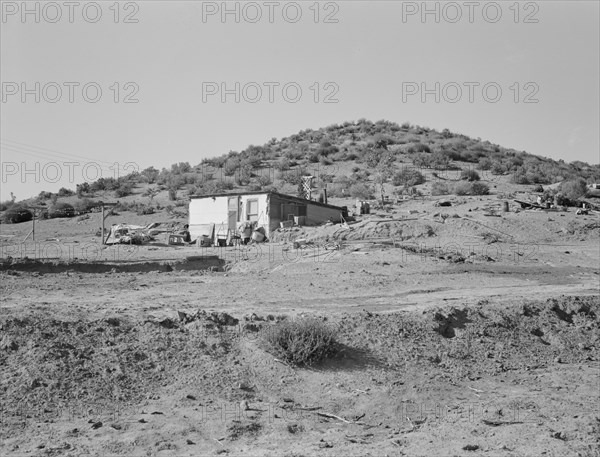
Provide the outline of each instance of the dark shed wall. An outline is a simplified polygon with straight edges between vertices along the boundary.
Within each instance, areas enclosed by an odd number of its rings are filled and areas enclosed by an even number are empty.
[[[293,200],[283,198],[277,195],[271,195],[269,208],[270,222],[270,226],[272,230],[278,228],[281,221],[287,221],[290,213],[296,216],[306,216],[306,225],[317,225],[329,221],[331,217],[338,222],[340,219],[340,210],[335,209],[313,204],[309,201],[303,202],[297,202]]]

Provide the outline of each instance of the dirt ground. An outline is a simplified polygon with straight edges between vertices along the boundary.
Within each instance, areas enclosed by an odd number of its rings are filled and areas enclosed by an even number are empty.
[[[46,263],[90,261],[63,254],[53,259],[37,257],[44,267],[29,269],[8,239],[26,235],[28,225],[3,226],[0,316],[0,361],[1,455],[157,455],[255,455],[266,456],[341,455],[596,456],[600,447],[599,375],[600,321],[600,225],[598,217],[528,210],[485,216],[484,207],[500,208],[500,200],[489,198],[456,198],[451,207],[436,207],[433,202],[411,202],[391,212],[373,214],[352,225],[289,229],[273,236],[272,242],[252,247],[200,250],[196,247],[141,246],[130,252],[114,246],[100,251],[113,261],[164,261],[217,255],[224,268],[193,271],[144,271],[87,273],[74,270],[55,273]],[[338,330],[337,355],[312,368],[293,368],[273,358],[259,341],[256,330],[284,317],[316,314]],[[74,245],[91,242],[98,221],[44,220],[37,231],[40,240],[55,239]],[[292,241],[302,239],[309,241],[302,249],[294,249]]]

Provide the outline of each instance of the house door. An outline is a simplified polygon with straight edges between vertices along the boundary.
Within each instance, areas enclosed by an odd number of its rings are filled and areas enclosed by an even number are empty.
[[[228,197],[228,229],[235,232],[237,229],[237,224],[239,221],[239,197],[238,196],[234,197]]]

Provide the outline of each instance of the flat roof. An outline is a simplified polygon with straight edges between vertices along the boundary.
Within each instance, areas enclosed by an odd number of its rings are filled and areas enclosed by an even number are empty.
[[[257,195],[266,195],[268,194],[302,203],[310,204],[338,210],[343,211],[343,208],[338,206],[327,204],[312,200],[308,200],[300,197],[288,195],[273,191],[248,191],[242,192],[221,193],[206,195],[196,195],[190,196],[190,199],[197,199],[230,196]]]

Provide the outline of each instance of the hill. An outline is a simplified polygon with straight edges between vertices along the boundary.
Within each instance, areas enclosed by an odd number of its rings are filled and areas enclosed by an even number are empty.
[[[440,131],[407,123],[401,125],[383,120],[374,122],[363,119],[354,122],[344,122],[315,130],[307,129],[278,140],[274,138],[261,146],[252,145],[240,152],[233,151],[216,157],[204,159],[195,166],[186,162],[174,163],[169,170],[151,167],[119,178],[102,178],[94,182],[78,184],[75,190],[62,189],[57,193],[41,192],[37,198],[18,202],[21,206],[44,205],[51,207],[59,203],[72,205],[75,213],[88,213],[95,203],[93,199],[119,201],[118,210],[131,210],[144,214],[164,210],[175,216],[185,215],[189,196],[232,191],[271,189],[295,195],[302,175],[313,175],[316,189],[327,189],[328,196],[340,204],[356,199],[370,199],[404,195],[482,195],[490,192],[490,186],[498,192],[512,192],[526,190],[543,190],[538,185],[565,183],[547,191],[551,195],[560,192],[566,197],[564,205],[585,196],[587,184],[600,182],[600,165],[591,165],[578,161],[567,163],[507,148],[444,129]],[[71,211],[58,206],[55,215],[70,215]],[[3,202],[0,206],[2,212],[14,204],[15,200]]]

